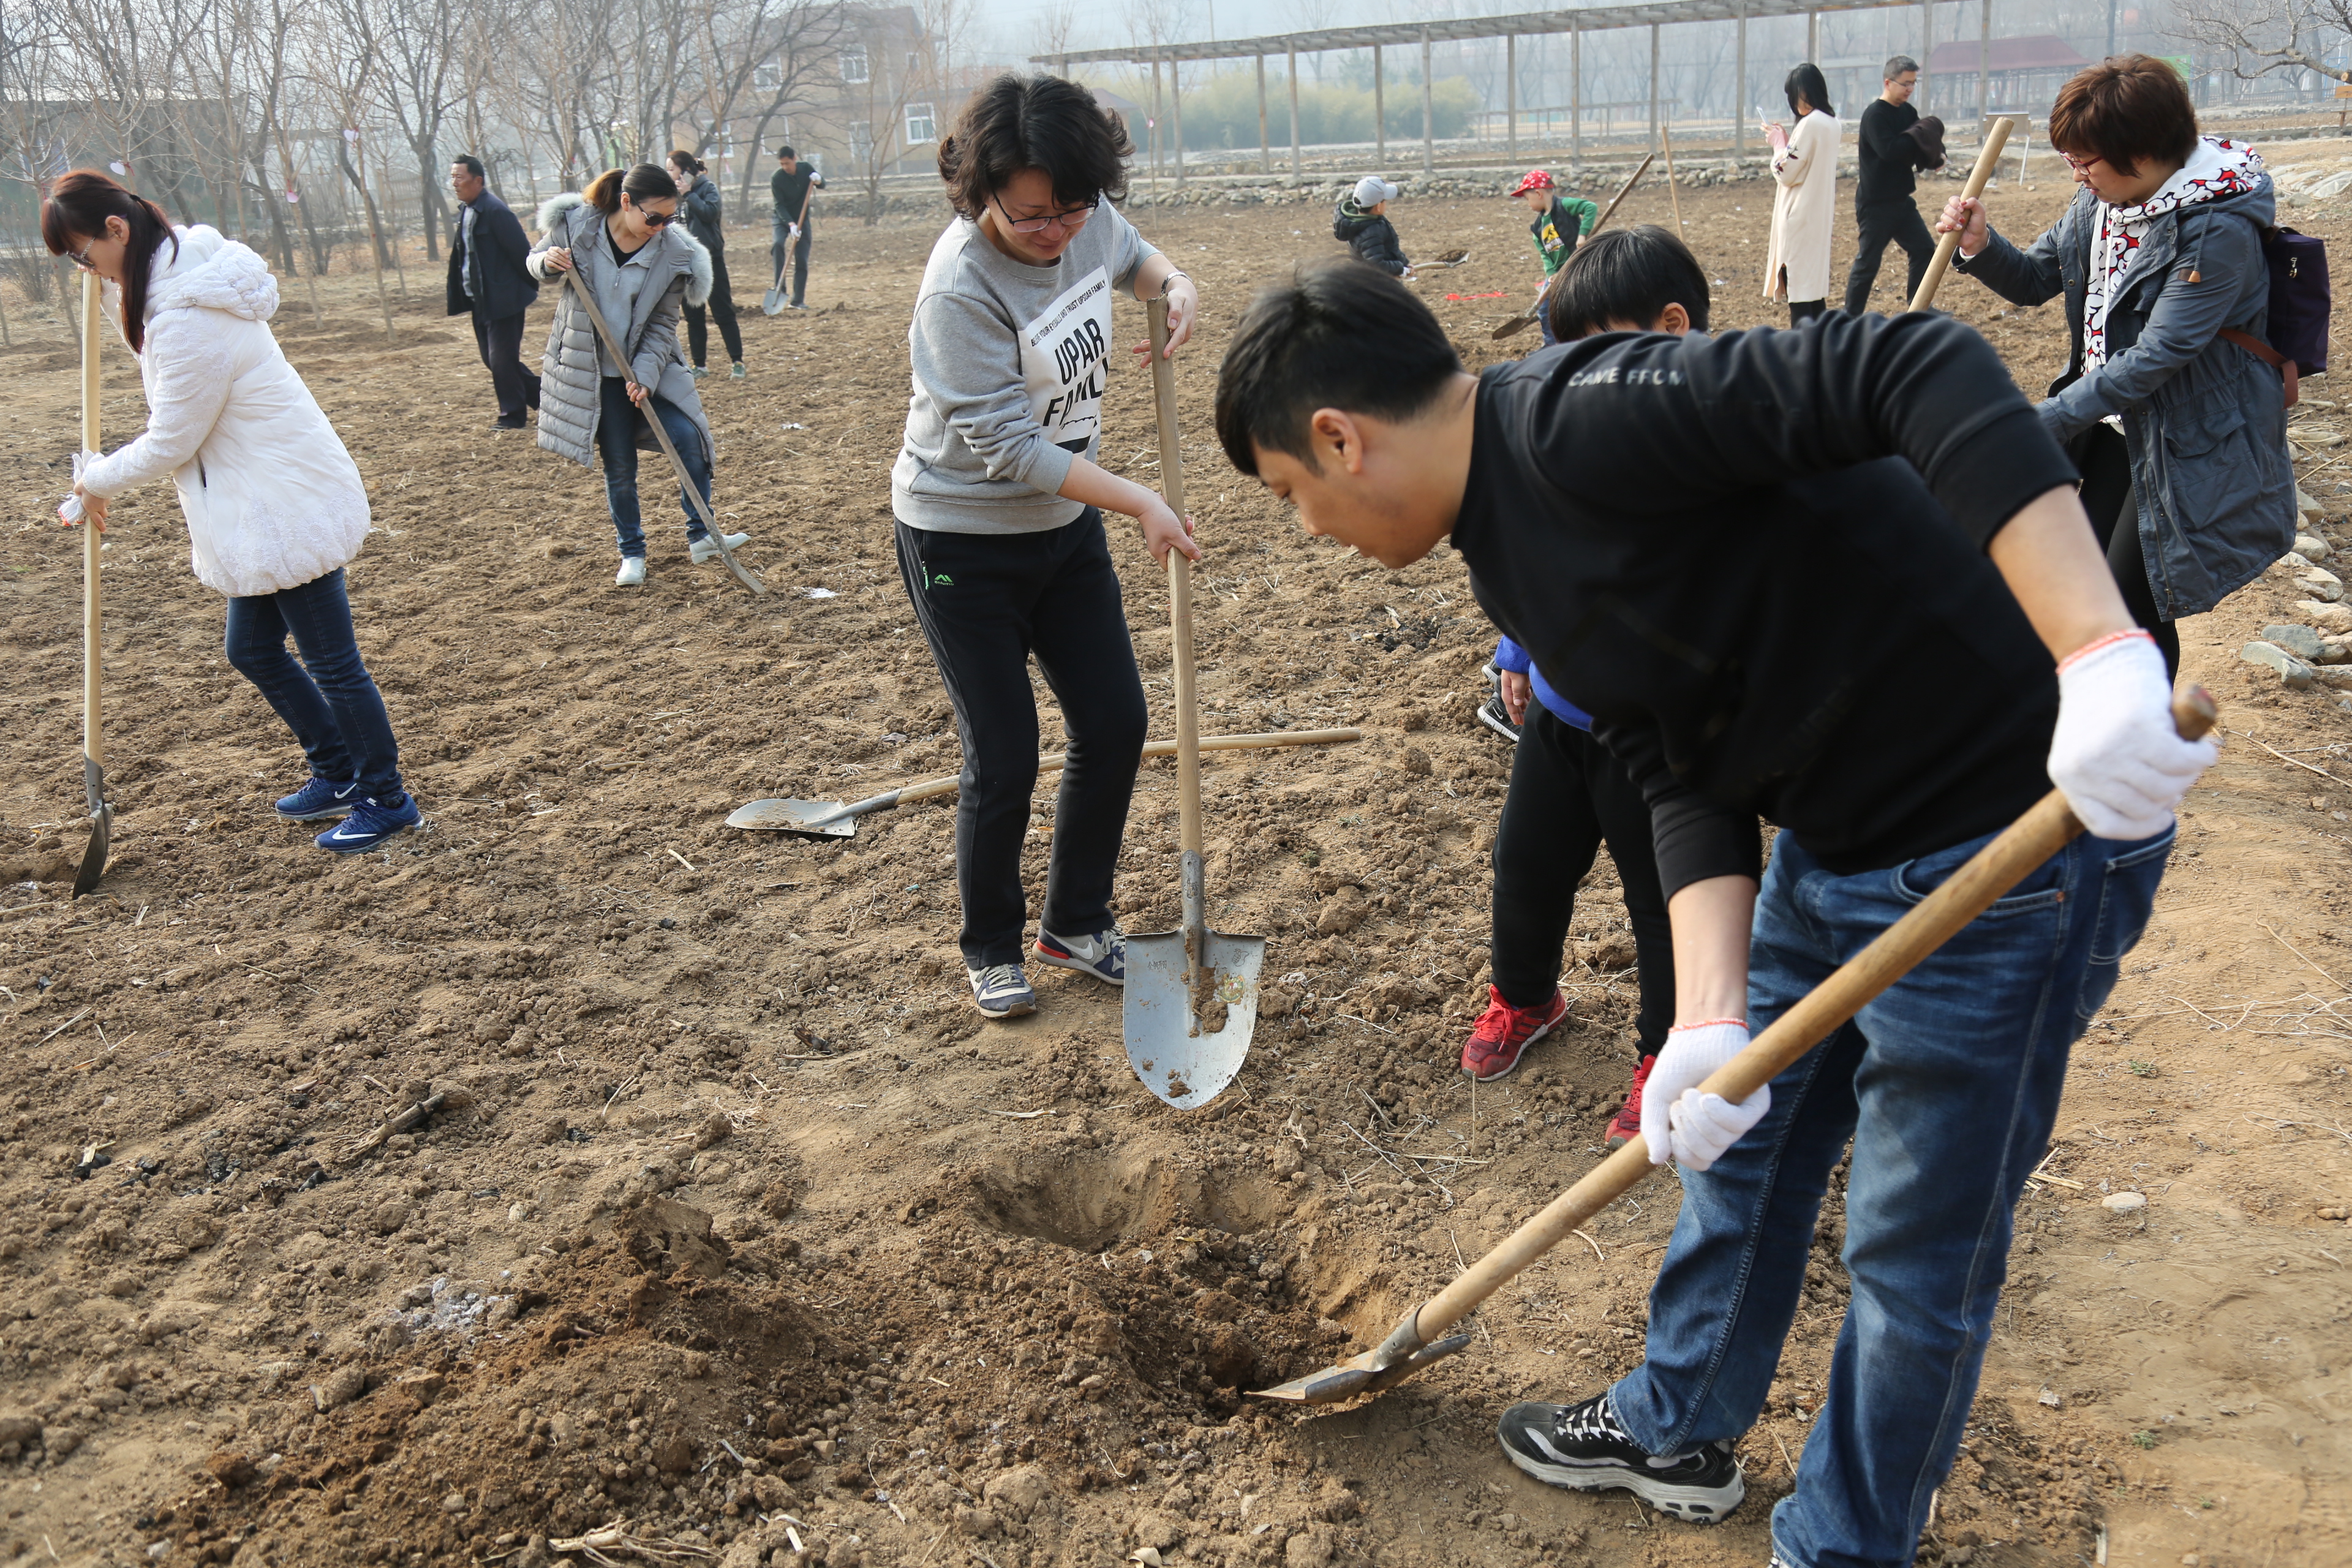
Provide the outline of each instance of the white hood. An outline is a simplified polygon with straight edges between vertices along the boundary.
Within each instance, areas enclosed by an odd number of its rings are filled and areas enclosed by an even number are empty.
[[[173,257],[168,245],[159,248],[157,268],[151,275],[145,310],[149,321],[166,310],[210,308],[249,321],[268,321],[278,307],[278,288],[264,259],[248,247],[226,237],[207,225],[174,229],[178,253]]]

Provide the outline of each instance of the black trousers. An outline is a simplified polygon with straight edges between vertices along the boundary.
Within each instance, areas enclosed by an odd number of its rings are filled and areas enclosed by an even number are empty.
[[[1588,731],[1570,726],[1531,700],[1520,735],[1494,849],[1494,907],[1491,950],[1495,986],[1512,1006],[1540,1005],[1556,989],[1577,889],[1604,839],[1618,870],[1638,956],[1640,1000],[1635,1030],[1643,1055],[1659,1051],[1674,1019],[1675,990],[1672,936],[1654,852],[1650,807],[1621,763]]]
[[[520,346],[526,318],[524,311],[491,320],[477,308],[470,315],[480,357],[492,378],[500,422],[517,426],[526,423],[528,411],[540,406],[541,377],[522,362]]]
[[[2180,658],[2178,627],[2158,611],[2144,556],[2127,445],[2122,434],[2102,420],[2068,445],[2083,480],[2079,495],[2128,611],[2137,625],[2149,631],[2163,654],[2168,674],[2177,678]]]
[[[1040,754],[1037,713],[1027,668],[1032,655],[1062,708],[1068,761],[1060,779],[1041,926],[1063,936],[1091,936],[1110,925],[1114,874],[1148,724],[1145,700],[1100,512],[1091,508],[1062,528],[1020,535],[950,533],[895,525],[898,554],[903,580],[954,710],[963,750],[956,822],[957,869],[963,920],[959,941],[968,968],[1022,962],[1025,915],[1021,861]]]
[[[1936,244],[1912,199],[1906,198],[1857,208],[1859,237],[1847,284],[1843,309],[1854,315],[1866,310],[1885,246],[1891,241],[1900,245],[1907,254],[1909,265],[1905,295],[1894,309],[1899,313],[1916,296],[1935,252]]]
[[[698,369],[707,365],[708,335],[707,318],[715,318],[731,363],[740,363],[743,358],[742,344],[723,252],[712,251],[713,284],[706,307],[688,306],[684,309],[692,363]]]

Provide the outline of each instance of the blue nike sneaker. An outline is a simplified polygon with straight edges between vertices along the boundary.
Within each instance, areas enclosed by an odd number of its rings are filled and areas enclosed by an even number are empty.
[[[318,820],[348,815],[361,798],[360,785],[356,781],[339,783],[313,776],[298,791],[276,801],[275,811],[281,818],[292,821]]]
[[[362,798],[353,805],[346,820],[314,839],[319,847],[338,854],[362,854],[377,848],[396,836],[418,826],[423,818],[412,795],[404,794],[389,806],[372,798]]]

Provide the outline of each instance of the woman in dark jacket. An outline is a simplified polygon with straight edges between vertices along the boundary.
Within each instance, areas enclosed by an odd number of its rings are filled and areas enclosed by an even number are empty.
[[[689,153],[678,149],[668,155],[667,163],[680,194],[679,213],[686,226],[709,252],[712,271],[712,284],[707,304],[688,304],[684,310],[694,376],[698,380],[707,374],[708,330],[706,317],[715,318],[732,364],[732,379],[745,378],[741,340],[725,262],[720,193],[716,184],[705,177],[705,164]]]
[[[2069,369],[2039,408],[2048,428],[2067,444],[2084,478],[2082,497],[2128,605],[2178,673],[2178,618],[2209,610],[2291,549],[2295,529],[2294,481],[2286,444],[2283,375],[2251,346],[2263,343],[2270,281],[2261,234],[2275,218],[2274,187],[2251,146],[2199,134],[2193,108],[2178,71],[2162,60],[2129,54],[2085,69],[2065,85],[2052,109],[2050,137],[2084,188],[2061,219],[2022,251],[1990,228],[1982,203],[1953,197],[1937,228],[1961,234],[1958,265],[2011,301],[2032,305],[2063,294],[2072,342]]]

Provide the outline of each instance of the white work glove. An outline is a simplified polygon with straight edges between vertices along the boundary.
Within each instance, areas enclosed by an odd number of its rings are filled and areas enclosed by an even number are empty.
[[[2174,808],[2219,752],[2212,739],[2182,740],[2171,713],[2171,692],[2161,653],[2146,630],[2113,633],[2078,649],[2059,664],[2060,708],[2048,761],[2049,774],[2089,834],[2125,842],[2154,837],[2172,826]]]
[[[1643,1095],[1642,1130],[1652,1164],[1664,1164],[1669,1159],[1688,1169],[1704,1172],[1761,1118],[1771,1105],[1769,1084],[1736,1106],[1717,1094],[1702,1094],[1696,1087],[1748,1045],[1749,1033],[1744,1021],[1720,1020],[1674,1027],[1646,1081]]]
[[[788,226],[788,243],[796,242],[801,233],[801,226],[795,223]]]

